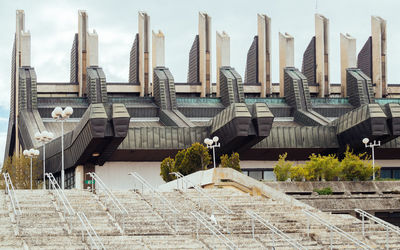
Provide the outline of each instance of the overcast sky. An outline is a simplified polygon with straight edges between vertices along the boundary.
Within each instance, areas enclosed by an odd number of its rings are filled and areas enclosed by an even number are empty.
[[[272,82],[279,82],[278,65],[278,32],[287,32],[295,38],[295,66],[301,68],[302,55],[314,33],[314,14],[317,12],[326,16],[330,21],[330,74],[331,82],[340,83],[340,33],[348,33],[357,39],[357,54],[370,35],[371,29],[371,15],[378,15],[387,20],[388,83],[400,83],[400,73],[396,58],[400,57],[400,33],[398,29],[400,22],[399,12],[400,8],[400,1],[394,0],[317,0],[263,0],[257,1],[213,0],[191,1],[187,0],[105,1],[96,0],[80,1],[0,1],[0,26],[2,33],[0,40],[0,161],[4,147],[8,121],[11,60],[11,54],[15,28],[15,10],[20,9],[25,10],[25,28],[31,32],[32,65],[36,71],[39,82],[57,81],[64,82],[69,81],[70,51],[74,35],[77,31],[77,13],[79,9],[87,10],[89,17],[89,30],[95,29],[99,37],[99,64],[104,70],[108,82],[123,82],[128,80],[129,52],[137,30],[137,11],[145,11],[150,15],[151,30],[160,30],[165,34],[166,66],[170,68],[176,82],[185,82],[187,77],[188,61],[188,54],[197,31],[198,11],[205,11],[212,17],[212,39],[213,43],[212,58],[213,62],[212,75],[215,82],[215,31],[226,31],[231,38],[231,65],[244,77],[247,52],[257,30],[256,17],[257,13],[263,13],[271,17],[272,25]]]

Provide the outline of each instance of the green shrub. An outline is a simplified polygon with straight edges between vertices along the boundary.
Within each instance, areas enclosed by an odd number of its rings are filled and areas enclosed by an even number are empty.
[[[319,181],[323,179],[327,181],[332,181],[335,179],[337,179],[341,171],[341,167],[339,159],[334,155],[322,156],[313,154],[309,156],[309,161],[307,161],[304,168],[305,176],[306,180]]]
[[[277,164],[275,166],[273,171],[278,181],[286,181],[290,176],[290,170],[293,165],[293,162],[287,161],[286,162],[287,154],[286,152],[285,154],[281,155],[279,155],[279,159]]]
[[[175,159],[168,157],[163,160],[160,166],[160,175],[163,179],[163,180],[167,182],[176,178],[168,173],[175,172],[179,172],[184,175],[187,175],[196,172],[196,171],[206,169],[211,162],[211,158],[208,151],[206,147],[199,143],[194,143],[191,147],[181,150],[176,154]]]
[[[175,168],[175,160],[169,157],[167,157],[161,162],[160,169],[160,175],[164,181],[168,182],[173,180],[176,178],[175,175],[171,175],[170,173],[176,171]]]
[[[232,153],[231,156],[229,156],[226,154],[222,155],[220,158],[221,162],[220,167],[227,168],[231,168],[236,170],[239,171],[241,170],[240,165],[240,161],[239,154],[237,153]]]
[[[290,171],[290,177],[292,181],[303,181],[305,178],[305,170],[303,165],[298,165],[296,166],[291,166]]]
[[[342,169],[341,176],[343,180],[352,181],[358,180],[359,181],[365,181],[370,179],[373,175],[373,170],[372,163],[369,156],[366,153],[354,154],[347,145],[345,156],[342,161],[341,164]],[[380,166],[376,165],[375,168],[375,172],[379,177]]]
[[[325,187],[327,188],[317,189],[312,190],[320,195],[332,195],[333,193],[330,187]]]

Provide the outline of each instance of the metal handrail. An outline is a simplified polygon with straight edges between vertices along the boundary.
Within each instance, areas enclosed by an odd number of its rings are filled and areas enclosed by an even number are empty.
[[[354,211],[355,211],[361,215],[362,217],[366,217],[370,220],[373,221],[389,230],[396,233],[400,235],[400,228],[379,218],[363,210],[359,209],[354,209]],[[363,235],[364,233],[364,226],[363,228]],[[364,225],[364,221],[363,219],[363,223]]]
[[[53,190],[54,190],[58,197],[59,201],[63,204],[64,208],[68,214],[69,215],[71,216],[75,214],[75,212],[68,200],[63,191],[60,187],[58,183],[55,179],[52,173],[46,173],[45,175],[47,176],[49,180]]]
[[[108,198],[117,209],[122,216],[122,227],[124,230],[125,224],[125,218],[128,214],[128,212],[124,206],[121,203],[109,189],[97,174],[93,172],[88,172],[90,173],[86,173],[92,178],[92,184],[94,179],[95,183],[100,185],[105,192]],[[92,189],[92,193],[94,190],[95,189]],[[115,218],[115,213],[114,216]]]
[[[22,214],[17,197],[16,198],[14,187],[11,180],[9,173],[3,173],[4,178],[5,180],[6,188],[5,190],[9,197],[12,205],[13,213],[14,213],[16,217],[22,215]]]
[[[298,243],[296,240],[290,237],[272,224],[253,211],[249,210],[245,211],[252,219],[252,234],[254,239],[255,234],[254,229],[255,225],[254,224],[254,220],[256,220],[282,239],[288,243],[295,249],[304,249],[306,250],[307,248]]]
[[[125,213],[127,214],[128,212],[124,206],[121,203],[109,189],[104,183],[101,179],[97,174],[93,172],[88,172],[90,173],[87,173],[91,178],[95,180],[95,183],[98,183],[104,189],[106,194],[111,201],[112,201],[114,205],[121,213]]]
[[[207,220],[206,216],[205,216],[200,213],[196,211],[192,211],[191,213],[194,218],[204,226],[213,234],[220,240],[223,242],[226,247],[232,250],[237,249],[238,249],[237,245],[234,243],[228,238],[211,223]],[[198,237],[198,230],[197,232],[197,239]]]
[[[179,179],[180,179],[186,183],[186,189],[189,183],[190,187],[191,186],[199,193],[210,201],[215,205],[220,208],[223,212],[229,215],[230,214],[234,214],[234,212],[226,206],[223,204],[219,202],[205,192],[204,191],[202,188],[197,185],[194,184],[183,175],[179,172],[172,172],[169,174],[172,174],[176,176],[177,178],[177,183]]]
[[[135,172],[129,173],[129,175],[130,175],[140,182],[143,185],[141,186],[146,186],[153,194],[153,195],[161,201],[164,205],[164,206],[168,208],[172,213],[177,214],[179,213],[179,210],[175,208],[172,203],[163,196],[142,177],[137,173]],[[143,194],[143,191],[142,192]]]
[[[90,244],[92,250],[94,245],[95,249],[97,249],[101,250],[102,249],[106,249],[101,240],[93,228],[86,216],[83,212],[78,212],[77,215],[82,225],[82,241],[84,241],[84,233],[83,229],[85,229],[86,233],[87,233],[90,240]]]
[[[365,238],[365,224],[364,226],[365,217],[374,222],[382,226],[386,229],[386,240],[385,245],[388,250],[389,231],[396,233],[399,235],[400,235],[400,228],[379,218],[371,214],[370,214],[363,210],[359,209],[354,209],[355,212],[359,213],[362,218],[362,233]]]
[[[330,247],[332,250],[332,231],[336,232],[341,236],[349,240],[355,244],[357,246],[363,249],[372,249],[372,248],[363,242],[352,236],[341,229],[331,224],[314,213],[311,212],[307,210],[303,210],[303,213],[307,215],[308,217],[313,219],[315,220],[326,227],[330,230]],[[310,224],[308,220],[308,224],[307,226],[308,230],[307,234],[309,235],[310,228]]]

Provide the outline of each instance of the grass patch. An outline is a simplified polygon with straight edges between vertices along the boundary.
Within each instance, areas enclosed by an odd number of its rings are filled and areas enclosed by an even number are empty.
[[[332,195],[333,193],[331,188],[329,187],[325,187],[327,188],[317,189],[312,190],[320,195]]]

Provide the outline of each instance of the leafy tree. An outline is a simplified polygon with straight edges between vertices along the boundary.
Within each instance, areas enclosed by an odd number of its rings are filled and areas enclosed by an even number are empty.
[[[173,180],[176,178],[175,176],[170,174],[170,173],[175,171],[175,160],[169,157],[167,157],[161,162],[160,171],[161,169],[160,175],[164,181],[168,182]]]
[[[222,155],[220,158],[221,162],[220,166],[224,168],[231,168],[236,170],[239,171],[241,170],[240,165],[240,163],[239,154],[235,152],[236,153],[232,153],[231,156],[229,156],[226,154]]]
[[[197,142],[193,144],[192,145],[192,146],[186,149],[185,155],[183,160],[178,169],[183,175],[187,175],[195,172],[199,170],[204,170],[211,162],[211,158],[209,154],[208,149],[203,145]]]
[[[355,154],[352,152],[348,146],[344,155],[345,155],[341,163],[342,167],[342,178],[345,180],[352,181],[354,180],[365,181],[369,179],[373,176],[373,168],[372,163],[369,156],[365,153]],[[375,173],[379,173],[380,169],[380,166],[375,166]]]
[[[13,155],[12,157],[8,157],[4,164],[2,169],[1,174],[5,173],[9,173],[11,180],[15,188],[20,189],[30,189],[30,159],[25,157],[22,153],[21,155]],[[37,189],[42,181],[41,177],[43,173],[41,166],[41,161],[38,159],[33,159],[32,164],[32,188]],[[3,176],[0,177],[3,178]]]
[[[340,166],[340,162],[336,156],[332,155],[324,156],[313,154],[309,156],[309,161],[306,162],[304,172],[305,170],[305,176],[306,180],[319,181],[323,179],[327,181],[331,181],[338,177],[341,169]]]
[[[285,154],[281,155],[279,155],[279,159],[277,164],[275,166],[273,171],[278,181],[286,181],[290,176],[290,170],[293,165],[293,162],[287,161],[286,162],[287,154],[286,152]]]
[[[169,157],[163,160],[160,166],[160,175],[163,179],[163,180],[167,182],[176,178],[168,173],[176,171],[184,175],[187,175],[196,172],[196,171],[205,169],[211,162],[211,158],[208,151],[206,147],[199,143],[194,143],[191,147],[181,150],[176,154],[175,159]]]
[[[290,171],[290,176],[291,180],[296,181],[303,181],[303,180],[305,177],[305,170],[303,165],[298,165],[296,166],[291,166]]]

